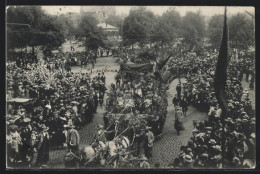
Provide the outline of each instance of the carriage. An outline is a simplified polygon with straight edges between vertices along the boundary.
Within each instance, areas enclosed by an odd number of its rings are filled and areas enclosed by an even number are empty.
[[[119,73],[122,78],[121,79],[122,83],[126,83],[130,82],[135,79],[139,79],[145,83],[152,83],[158,85],[151,88],[144,86],[145,90],[142,90],[146,97],[141,97],[137,95],[128,95],[132,91],[126,91],[124,97],[121,93],[114,94],[110,94],[107,101],[106,113],[104,115],[104,122],[105,128],[110,129],[114,129],[115,126],[117,126],[118,132],[121,132],[131,125],[138,129],[138,128],[142,129],[146,126],[151,127],[151,131],[153,132],[156,137],[160,137],[166,119],[167,109],[168,104],[166,97],[156,98],[155,95],[161,94],[161,96],[166,96],[167,89],[153,76],[153,65],[149,63],[143,64],[126,63],[122,63],[120,69]],[[128,136],[132,137],[133,131],[130,130],[126,132],[130,134]],[[145,79],[140,78],[140,75],[143,76],[145,75]],[[120,122],[116,125],[115,124],[116,120]],[[155,100],[157,100],[157,104],[153,104]],[[116,97],[116,100],[112,101],[114,97]],[[136,91],[138,95],[139,91]],[[110,128],[107,127],[110,126]]]

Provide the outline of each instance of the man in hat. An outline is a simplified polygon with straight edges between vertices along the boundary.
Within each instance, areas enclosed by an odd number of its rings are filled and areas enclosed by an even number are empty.
[[[7,130],[9,135],[8,134],[6,138],[7,140],[7,150],[8,162],[13,163],[15,163],[21,160],[20,156],[19,151],[21,143],[22,143],[21,140],[20,134],[17,132],[18,128],[18,126],[13,124],[9,126]]]
[[[20,135],[21,135],[22,141],[22,145],[20,149],[21,151],[21,157],[23,161],[23,162],[27,163],[26,159],[26,155],[28,155],[29,149],[29,145],[32,131],[32,127],[30,123],[31,123],[31,119],[27,118],[25,118],[24,117],[23,122]]]
[[[148,158],[152,157],[152,153],[153,145],[154,140],[155,140],[153,132],[151,131],[151,127],[146,126],[145,133],[146,133],[146,137],[145,150],[145,154]]]
[[[37,148],[38,154],[36,162],[36,166],[41,167],[47,167],[47,163],[49,160],[49,138],[48,129],[43,123],[40,127],[40,133],[38,137],[38,139],[39,137],[38,142],[39,140]]]
[[[189,155],[184,155],[183,158],[183,167],[188,168],[193,168],[193,160],[191,156]]]
[[[139,159],[140,162],[139,165],[140,168],[144,168],[149,169],[150,168],[150,164],[146,161],[148,161],[147,157],[144,156],[146,155],[141,155]]]
[[[178,107],[176,112],[175,113],[175,119],[174,128],[176,129],[177,133],[178,136],[180,133],[180,131],[184,130],[183,123],[182,124],[183,114],[180,107]]]
[[[177,105],[178,107],[179,101],[179,100],[177,96],[177,95],[176,93],[172,101],[172,102],[175,108],[176,108]]]
[[[54,111],[53,113],[53,117],[50,118],[48,126],[49,126],[50,130],[51,131],[49,131],[52,137],[52,143],[58,147],[63,145],[62,144],[65,142],[65,138],[63,132],[62,134],[63,130],[63,126],[62,121],[59,116],[58,113],[58,111]]]
[[[115,133],[115,130],[111,130],[111,131],[104,130],[104,126],[100,124],[97,126],[97,130],[92,139],[93,141],[93,143],[91,144],[96,145],[94,144],[100,141],[103,141],[101,142],[105,143],[109,140],[106,139],[111,136],[110,135]]]
[[[77,152],[79,148],[80,138],[78,131],[75,128],[74,130],[75,126],[71,123],[73,122],[69,122],[68,125],[65,125],[66,128],[68,128],[67,135],[67,141],[66,139],[68,150],[74,152],[72,153],[76,153]]]

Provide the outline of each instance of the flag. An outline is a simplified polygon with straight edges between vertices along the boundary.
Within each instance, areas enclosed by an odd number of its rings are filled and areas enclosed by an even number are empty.
[[[228,106],[226,100],[225,90],[227,75],[228,55],[228,35],[227,20],[227,16],[226,12],[227,10],[225,6],[224,19],[223,32],[222,39],[220,47],[219,54],[216,67],[214,83],[214,87],[217,100],[223,112],[223,115],[228,115],[229,111]]]

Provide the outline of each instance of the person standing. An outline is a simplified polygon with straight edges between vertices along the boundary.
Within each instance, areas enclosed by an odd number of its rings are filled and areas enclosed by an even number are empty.
[[[153,132],[149,131],[151,130],[151,127],[146,127],[146,140],[147,142],[145,146],[145,155],[149,160],[150,156],[151,158],[152,156],[153,143],[155,139]]]
[[[36,162],[36,166],[43,167],[47,167],[47,163],[49,160],[49,135],[47,131],[48,131],[48,128],[43,124],[39,127],[41,131],[41,133],[39,135],[39,141],[37,149],[38,153],[37,159]]]
[[[175,108],[179,105],[179,101],[177,95],[176,93],[172,101],[172,102]]]
[[[67,127],[69,129],[67,133],[67,144],[68,150],[74,153],[78,152],[80,139],[78,131],[75,128],[74,130],[75,126],[71,123],[73,122],[71,122],[67,125],[64,126]]]
[[[180,131],[184,130],[184,129],[182,121],[183,117],[183,113],[180,107],[178,107],[176,112],[175,113],[175,119],[174,128],[176,129],[177,133],[178,136],[180,133]]]
[[[177,96],[179,100],[181,97],[181,83],[180,83],[176,86]]]
[[[181,99],[180,102],[180,106],[182,109],[183,114],[185,117],[188,109],[188,104],[186,98],[185,97]]]

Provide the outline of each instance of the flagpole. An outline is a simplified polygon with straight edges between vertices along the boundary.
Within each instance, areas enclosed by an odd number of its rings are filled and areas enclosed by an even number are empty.
[[[227,104],[225,92],[226,83],[227,75],[228,57],[228,36],[227,17],[227,8],[225,5],[224,16],[223,33],[217,62],[215,74],[214,85],[216,97],[219,105],[222,111],[221,117],[222,131],[221,147],[222,153],[222,164],[223,168],[225,166],[225,162],[224,158],[225,154],[225,147],[224,149],[225,144],[225,140],[224,135],[225,137],[225,131],[224,127],[225,123],[225,117],[229,115],[229,110]]]

